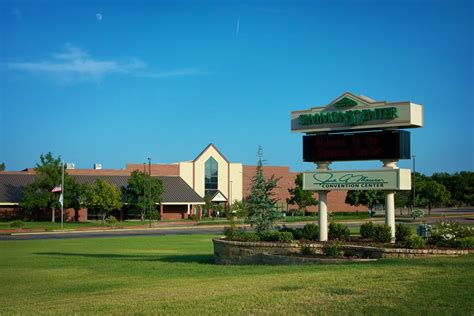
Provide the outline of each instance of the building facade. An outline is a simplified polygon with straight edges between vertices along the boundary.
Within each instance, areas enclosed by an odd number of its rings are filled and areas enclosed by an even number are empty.
[[[163,202],[158,207],[162,219],[181,219],[186,218],[193,214],[203,216],[202,209],[205,204],[204,197],[209,194],[213,203],[230,205],[235,201],[240,201],[250,194],[252,179],[256,172],[256,166],[245,166],[240,163],[230,162],[213,144],[209,144],[194,160],[167,164],[127,164],[125,169],[75,169],[73,164],[68,164],[67,173],[83,183],[90,183],[99,177],[120,187],[126,185],[128,177],[134,170],[139,170],[160,178],[164,184]],[[0,172],[0,216],[10,213],[18,208],[23,188],[34,179],[35,169],[26,169],[18,172]],[[263,166],[263,172],[265,177],[269,178],[273,176],[278,179],[277,186],[272,192],[281,209],[289,211],[296,209],[297,205],[288,205],[286,201],[290,196],[288,190],[294,187],[297,172],[293,172],[286,166]],[[333,212],[367,211],[366,206],[354,207],[345,203],[346,191],[329,192],[328,199]],[[79,220],[87,220],[87,210],[83,209],[80,213]],[[74,210],[67,210],[70,219],[74,219]],[[317,212],[317,206],[307,208],[308,212]]]

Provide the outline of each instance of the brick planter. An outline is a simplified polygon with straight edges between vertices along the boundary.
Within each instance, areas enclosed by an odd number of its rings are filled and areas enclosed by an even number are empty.
[[[362,262],[373,261],[382,258],[392,258],[397,257],[408,258],[434,256],[456,256],[469,254],[468,250],[423,249],[383,248],[365,246],[347,245],[340,245],[346,256],[355,257],[361,259],[355,259],[351,258],[345,259],[334,258],[308,257],[298,256],[302,250],[299,243],[256,242],[250,242],[230,241],[220,238],[213,238],[215,262],[218,264],[288,264],[311,263],[332,263],[355,262]],[[304,244],[312,248],[315,254],[322,254],[323,243]]]

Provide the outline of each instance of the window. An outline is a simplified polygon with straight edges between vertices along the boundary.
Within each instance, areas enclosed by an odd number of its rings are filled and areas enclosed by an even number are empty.
[[[218,187],[218,164],[216,160],[212,157],[211,157],[206,161],[205,166],[205,194],[207,195],[211,195],[215,193],[217,191]]]

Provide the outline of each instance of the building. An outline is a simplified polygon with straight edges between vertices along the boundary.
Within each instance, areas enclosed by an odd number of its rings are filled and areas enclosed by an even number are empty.
[[[194,160],[167,164],[151,164],[150,166],[142,164],[127,164],[125,169],[116,170],[112,169],[102,169],[100,164],[95,164],[95,169],[75,169],[73,164],[68,164],[67,172],[80,183],[90,183],[99,178],[114,184],[118,187],[126,186],[129,174],[136,170],[148,172],[150,170],[151,175],[160,179],[164,185],[163,201],[158,207],[162,219],[183,219],[195,214],[201,217],[203,208],[205,195],[210,195],[213,202],[231,205],[233,201],[240,201],[249,195],[251,187],[251,180],[256,171],[256,166],[245,166],[240,163],[230,162],[213,144],[209,144]],[[22,195],[23,188],[34,180],[35,174],[35,169],[27,169],[17,172],[0,171],[0,217],[6,218],[18,211]],[[293,172],[286,166],[263,166],[263,172],[266,178],[273,176],[278,179],[278,186],[274,191],[274,196],[282,210],[292,210],[298,206],[287,205],[286,200],[289,196],[288,189],[295,186],[294,182],[298,172]],[[328,194],[329,204],[333,212],[366,211],[366,207],[354,207],[344,203],[346,191],[335,191]],[[77,215],[71,210],[65,210],[66,217],[71,220],[76,215],[81,222],[88,219],[87,209],[81,209]],[[308,211],[317,212],[317,207],[309,207]]]

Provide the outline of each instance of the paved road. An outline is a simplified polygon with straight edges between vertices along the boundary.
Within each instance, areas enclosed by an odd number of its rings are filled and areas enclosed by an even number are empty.
[[[101,238],[136,236],[147,236],[170,235],[181,234],[185,235],[194,234],[221,234],[223,231],[223,226],[189,226],[185,227],[167,227],[147,229],[122,229],[102,231],[60,232],[26,233],[24,234],[0,235],[0,240],[27,240],[50,239],[92,238],[103,237]],[[464,223],[474,223],[474,218],[468,218],[464,216],[468,213],[472,214],[472,210],[456,210],[458,217],[450,217],[451,220],[455,220]],[[345,222],[345,224],[350,227],[356,227],[360,226],[361,222]],[[292,227],[303,227],[306,223],[290,223],[285,225]],[[425,221],[430,224],[438,222],[442,218],[430,218]],[[377,217],[372,220],[377,223],[383,223],[383,217]],[[442,209],[436,212],[443,213]],[[409,225],[417,225],[410,223],[405,223]]]

